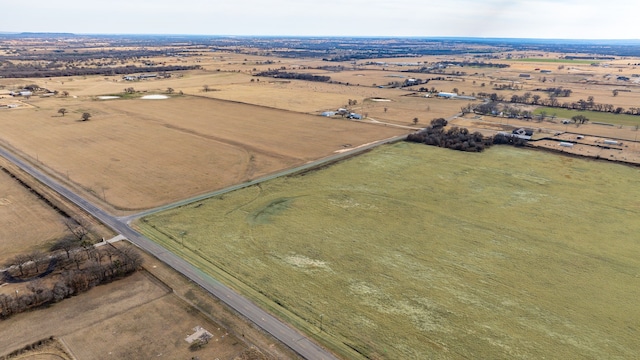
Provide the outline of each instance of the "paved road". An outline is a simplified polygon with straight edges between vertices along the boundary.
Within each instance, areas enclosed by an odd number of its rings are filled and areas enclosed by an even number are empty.
[[[46,175],[2,148],[0,148],[0,155],[12,162],[37,179],[80,207],[103,223],[124,236],[141,248],[156,257],[204,288],[232,308],[259,326],[303,357],[307,359],[337,359],[336,357],[307,338],[299,332],[274,317],[253,303],[211,277],[205,274],[181,258],[148,239],[128,226],[128,224],[102,210]]]
[[[271,315],[253,303],[190,264],[186,261],[132,229],[129,225],[130,220],[153,213],[180,206],[263,182],[278,177],[292,174],[311,169],[318,166],[336,161],[373,148],[379,145],[398,141],[404,139],[407,135],[402,135],[373,143],[302,165],[298,167],[273,174],[251,181],[147,211],[128,217],[114,217],[31,165],[17,157],[5,149],[0,147],[0,155],[13,163],[42,183],[57,192],[118,233],[123,235],[133,243],[154,256],[199,285],[289,347],[305,359],[337,359],[334,355],[316,344],[296,330]]]

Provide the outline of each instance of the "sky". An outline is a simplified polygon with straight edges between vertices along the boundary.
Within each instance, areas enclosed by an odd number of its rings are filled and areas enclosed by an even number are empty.
[[[67,32],[81,34],[151,34],[301,36],[407,36],[430,37],[449,36],[472,37],[575,39],[640,39],[640,26],[636,23],[640,4],[634,0],[385,0],[151,0],[32,0],[22,1],[2,0],[0,32]]]

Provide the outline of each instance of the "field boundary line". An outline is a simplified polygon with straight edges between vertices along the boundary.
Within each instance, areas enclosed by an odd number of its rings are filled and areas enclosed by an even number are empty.
[[[72,360],[78,360],[78,359],[71,350],[67,343],[66,342],[63,338],[64,337],[56,337],[56,339],[58,339],[64,350],[69,356]]]

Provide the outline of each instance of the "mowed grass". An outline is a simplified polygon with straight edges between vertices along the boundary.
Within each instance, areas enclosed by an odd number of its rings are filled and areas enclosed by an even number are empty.
[[[629,115],[625,114],[615,114],[603,112],[591,111],[583,111],[546,107],[540,107],[533,111],[537,115],[544,111],[549,116],[555,114],[557,117],[562,118],[571,119],[573,116],[580,115],[586,116],[590,122],[600,122],[620,125],[631,126],[640,125],[640,116]]]
[[[401,142],[302,176],[282,178],[189,206],[150,216],[137,225],[149,236],[314,336],[347,359],[359,352],[365,357],[390,359],[427,358],[631,358],[640,351],[639,310],[640,245],[637,235],[640,231],[640,192],[636,181],[639,169],[508,147],[496,147],[478,155]]]

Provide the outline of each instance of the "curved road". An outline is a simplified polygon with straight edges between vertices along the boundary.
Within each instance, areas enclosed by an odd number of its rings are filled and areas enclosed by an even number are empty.
[[[181,206],[215,196],[270,180],[277,177],[284,176],[311,169],[315,167],[336,161],[373,148],[380,145],[403,140],[407,135],[402,135],[376,142],[305,164],[301,166],[273,174],[254,180],[150,210],[131,216],[118,218],[109,214],[28,163],[15,156],[0,146],[0,156],[4,157],[45,185],[57,192],[118,233],[123,235],[137,246],[154,256],[199,285],[283,343],[305,359],[337,359],[334,355],[318,345],[299,332],[268,313],[255,304],[201,271],[178,256],[140,234],[128,225],[131,220],[153,213]]]

